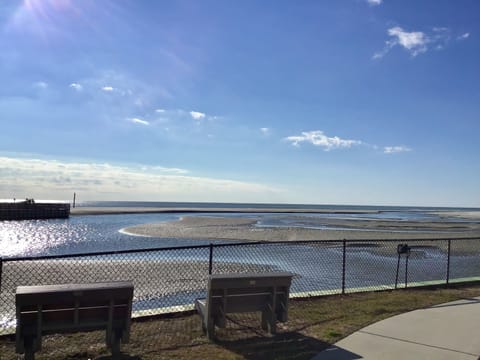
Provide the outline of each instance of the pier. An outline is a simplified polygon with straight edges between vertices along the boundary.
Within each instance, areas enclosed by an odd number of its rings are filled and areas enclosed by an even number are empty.
[[[40,219],[63,218],[68,218],[70,214],[70,203],[37,203],[32,199],[28,199],[20,202],[12,202],[0,203],[0,220],[21,220]]]

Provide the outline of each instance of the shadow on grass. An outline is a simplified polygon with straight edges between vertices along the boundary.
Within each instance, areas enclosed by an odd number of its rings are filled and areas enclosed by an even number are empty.
[[[249,360],[272,359],[284,359],[305,360],[310,359],[323,350],[330,346],[330,344],[311,337],[306,336],[296,332],[288,332],[271,336],[259,336],[251,338],[235,340],[217,340],[216,344],[236,353]]]

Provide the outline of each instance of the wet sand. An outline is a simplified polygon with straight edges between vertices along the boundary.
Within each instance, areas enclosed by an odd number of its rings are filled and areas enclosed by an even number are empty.
[[[257,226],[257,218],[231,218],[196,216],[186,216],[177,221],[139,225],[123,229],[124,232],[132,234],[155,237],[201,239],[256,241],[284,241],[307,240],[341,240],[346,239],[359,240],[404,239],[448,238],[453,239],[457,238],[480,237],[480,223],[450,222],[381,221],[371,220],[321,219],[321,224],[338,229],[316,229],[301,227],[265,227]]]
[[[443,218],[460,218],[472,220],[479,220],[480,222],[480,211],[441,211],[437,212],[432,212],[431,214],[437,215]]]

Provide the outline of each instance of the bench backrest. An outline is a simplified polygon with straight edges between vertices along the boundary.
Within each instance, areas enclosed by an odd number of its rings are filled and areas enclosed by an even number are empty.
[[[24,337],[31,336],[40,339],[42,334],[103,329],[107,329],[107,333],[119,327],[126,330],[127,342],[129,332],[133,294],[133,284],[129,282],[109,282],[108,283],[74,284],[31,286],[21,286],[17,288],[16,296],[17,330],[17,349],[22,350]]]
[[[277,272],[275,273],[218,274],[210,275],[208,282],[208,295],[207,300],[209,316],[217,316],[218,310],[224,313],[233,312],[244,312],[263,311],[268,304],[275,304],[275,311],[281,311],[280,307],[285,307],[288,300],[290,287],[293,274],[285,272]]]

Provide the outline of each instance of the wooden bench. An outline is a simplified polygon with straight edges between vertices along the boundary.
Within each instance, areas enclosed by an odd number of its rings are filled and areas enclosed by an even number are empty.
[[[16,288],[16,353],[25,353],[25,359],[34,359],[34,353],[42,348],[42,335],[46,334],[98,330],[106,329],[106,343],[112,352],[112,358],[117,359],[120,353],[120,341],[127,343],[129,339],[133,292],[133,283],[128,282],[117,282],[31,286],[21,286]]]
[[[284,272],[268,273],[222,274],[210,275],[208,279],[207,299],[199,299],[195,300],[195,306],[202,319],[202,327],[211,341],[214,337],[215,325],[224,329],[226,322],[226,314],[231,313],[253,312],[262,311],[262,329],[271,334],[276,333],[276,321],[287,322],[289,291],[293,274]]]

